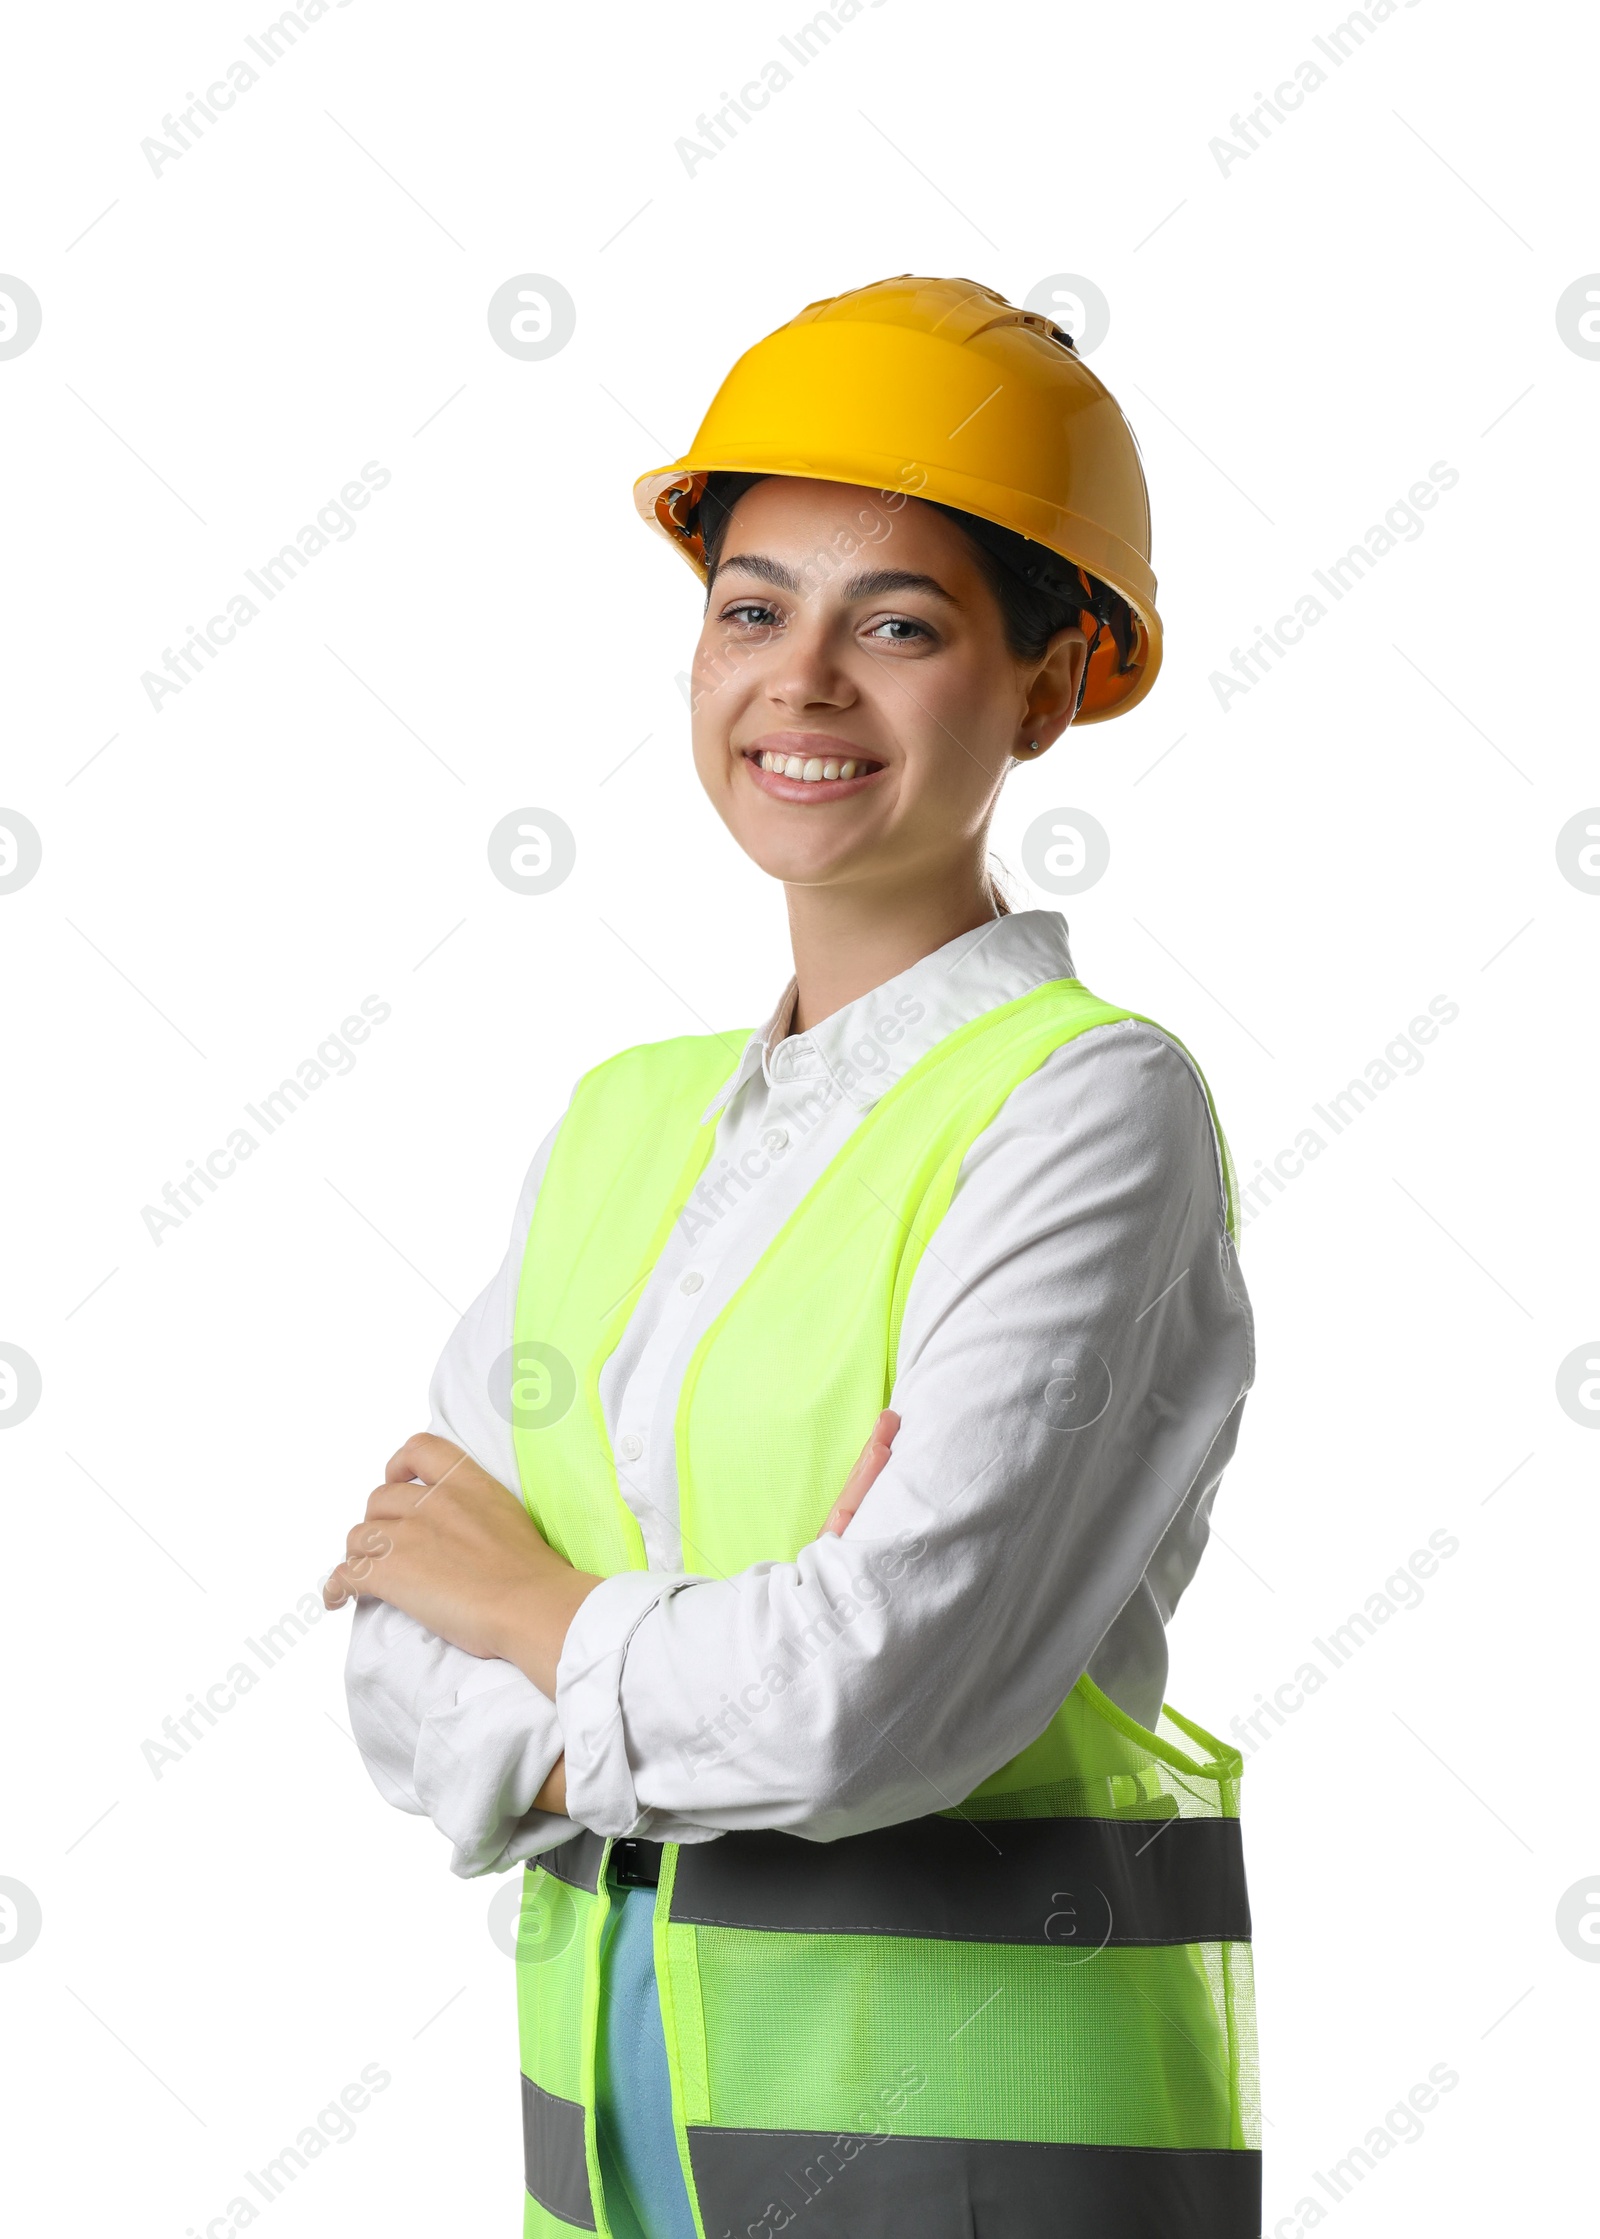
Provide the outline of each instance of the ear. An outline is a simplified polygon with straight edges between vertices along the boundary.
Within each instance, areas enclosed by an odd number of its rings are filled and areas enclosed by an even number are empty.
[[[1013,755],[1023,762],[1034,760],[1060,737],[1072,721],[1088,653],[1088,640],[1083,628],[1073,624],[1054,635],[1029,685],[1023,717]]]

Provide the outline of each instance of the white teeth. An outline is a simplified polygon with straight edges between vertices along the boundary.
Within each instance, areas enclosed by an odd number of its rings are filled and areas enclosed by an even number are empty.
[[[772,773],[809,783],[851,778],[866,771],[871,766],[855,759],[836,760],[783,754],[763,749],[756,758],[760,767]]]

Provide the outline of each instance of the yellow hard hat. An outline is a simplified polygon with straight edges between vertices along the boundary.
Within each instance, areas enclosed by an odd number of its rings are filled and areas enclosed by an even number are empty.
[[[1077,720],[1096,721],[1128,710],[1149,691],[1160,665],[1162,638],[1151,561],[1148,495],[1136,441],[1115,400],[1058,326],[971,281],[902,275],[812,304],[743,355],[723,381],[686,456],[637,480],[634,500],[642,517],[673,541],[704,580],[707,566],[695,515],[709,473],[729,471],[836,481],[946,504],[1018,533],[1099,578],[1128,602],[1133,626],[1125,660],[1104,630],[1091,656]]]

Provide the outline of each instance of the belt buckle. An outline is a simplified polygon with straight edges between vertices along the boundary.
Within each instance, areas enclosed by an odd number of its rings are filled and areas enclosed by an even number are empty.
[[[608,1861],[608,1877],[614,1884],[626,1888],[659,1886],[661,1845],[640,1839],[623,1838],[613,1842]]]

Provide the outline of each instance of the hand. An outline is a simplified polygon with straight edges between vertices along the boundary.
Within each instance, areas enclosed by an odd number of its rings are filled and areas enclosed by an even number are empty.
[[[519,1500],[452,1443],[426,1433],[408,1440],[387,1464],[385,1483],[369,1496],[365,1520],[347,1535],[347,1555],[323,1583],[324,1606],[334,1610],[357,1593],[368,1593],[406,1611],[435,1634],[474,1655],[510,1660],[553,1699],[560,1652],[571,1617],[600,1579],[577,1571],[549,1548]]]
[[[827,1534],[842,1535],[868,1491],[889,1459],[893,1441],[901,1425],[901,1419],[895,1411],[886,1408],[880,1415],[838,1498],[823,1525],[819,1537]]]
[[[600,1579],[574,1570],[550,1550],[519,1502],[451,1442],[421,1433],[404,1445],[388,1464],[385,1484],[369,1497],[366,1520],[347,1536],[347,1557],[324,1582],[324,1605],[335,1610],[357,1592],[368,1592],[406,1610],[433,1632],[476,1655],[507,1657],[554,1700],[556,1668],[571,1616]],[[821,1531],[841,1535],[889,1458],[901,1417],[887,1408],[881,1413]],[[565,1812],[565,1760],[561,1757],[534,1801],[540,1810]]]

